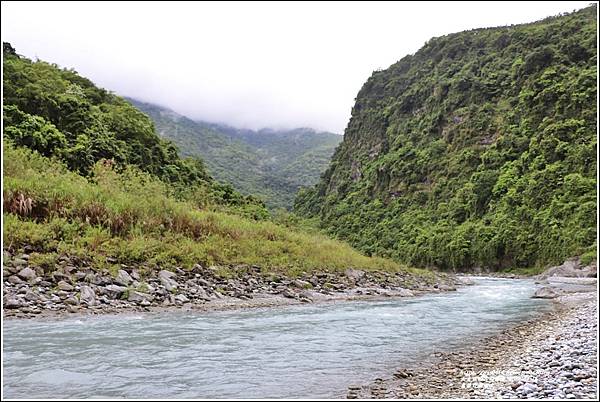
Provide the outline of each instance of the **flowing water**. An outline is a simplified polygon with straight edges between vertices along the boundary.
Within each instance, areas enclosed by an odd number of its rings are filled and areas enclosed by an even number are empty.
[[[54,320],[4,320],[3,368],[4,398],[263,398],[344,397],[348,384],[369,382],[378,376],[390,375],[396,367],[415,365],[435,351],[442,351],[493,333],[549,308],[548,301],[530,298],[536,287],[532,281],[473,278],[477,285],[461,288],[456,292],[380,301],[360,301],[209,313],[172,313],[132,316],[110,316]]]

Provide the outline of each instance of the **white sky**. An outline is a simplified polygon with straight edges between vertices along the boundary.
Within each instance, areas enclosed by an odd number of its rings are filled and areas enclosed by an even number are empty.
[[[388,2],[274,3],[138,2],[134,3],[10,2],[2,1],[2,40],[10,42],[19,54],[56,63],[63,67],[73,68],[100,86],[120,94],[164,105],[193,118],[215,121],[248,128],[305,126],[342,133],[347,123],[356,94],[373,70],[385,68],[408,54],[416,52],[429,38],[468,29],[530,22],[549,16],[587,6],[590,1],[552,2],[438,2]]]

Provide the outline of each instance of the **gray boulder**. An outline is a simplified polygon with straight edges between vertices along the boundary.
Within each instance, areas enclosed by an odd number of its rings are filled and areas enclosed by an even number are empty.
[[[125,271],[123,270],[119,270],[116,278],[115,281],[117,283],[124,286],[128,286],[133,280],[131,276]]]
[[[312,284],[309,283],[309,282],[298,279],[297,279],[293,281],[294,286],[305,289],[308,288],[312,288]]]
[[[300,291],[299,297],[301,301],[313,302],[315,298],[313,292],[307,291],[306,290],[301,292]]]
[[[176,274],[170,271],[165,270],[161,270],[158,275],[159,279],[166,278],[166,279],[170,279],[176,276]]]
[[[182,294],[179,294],[175,296],[175,300],[178,302],[183,303],[181,304],[189,302],[189,300],[186,296]]]
[[[170,292],[176,290],[179,286],[177,282],[172,279],[171,279],[164,277],[160,277],[161,284]]]
[[[70,284],[68,283],[63,280],[62,280],[58,282],[57,287],[61,290],[66,291],[68,292],[73,290],[75,288]]]
[[[107,295],[110,299],[120,299],[123,294],[128,289],[124,286],[112,285],[107,285],[107,286],[103,288],[103,293]]]
[[[146,304],[150,302],[153,298],[151,295],[144,293],[136,291],[131,291],[130,293],[129,291],[128,301],[140,304]]]
[[[70,281],[70,278],[62,272],[58,271],[55,271],[50,274],[53,280],[57,282],[62,280],[66,281]]]
[[[75,306],[79,305],[79,301],[76,297],[72,296],[69,297],[64,300],[64,302],[65,304]]]
[[[36,275],[35,271],[28,267],[27,267],[20,270],[17,275],[22,279],[27,281],[31,281],[35,279],[37,275]]]
[[[35,301],[39,300],[39,295],[30,290],[28,290],[25,294],[25,299],[31,301]]]
[[[475,283],[472,278],[466,277],[457,277],[458,282],[461,286],[462,285],[468,286],[475,285]]]
[[[200,287],[197,287],[196,290],[195,296],[200,299],[208,301],[211,300],[210,296],[208,296],[208,295],[204,288]]]
[[[10,309],[14,309],[22,307],[22,303],[17,299],[14,299],[10,298],[12,299],[7,299],[4,303],[4,308]]]
[[[86,277],[86,273],[84,272],[78,271],[74,273],[73,276],[77,282],[85,278]]]
[[[345,275],[350,279],[356,281],[357,281],[364,277],[365,273],[364,271],[350,268],[345,271]]]
[[[94,291],[91,287],[87,286],[83,285],[85,286],[81,286],[80,295],[80,301],[85,304],[89,306],[92,306],[96,304],[96,296]]]
[[[24,283],[24,281],[16,275],[11,275],[13,276],[9,276],[7,280],[8,280],[8,282],[15,285]]]
[[[586,266],[582,266],[579,256],[568,259],[561,265],[551,267],[537,277],[540,279],[545,279],[551,277],[576,277],[580,278],[587,277],[596,277],[597,275],[596,260]]]
[[[536,290],[536,291],[532,297],[533,298],[548,299],[552,299],[558,297],[559,295],[553,288],[549,287],[545,286],[547,287],[542,287]]]
[[[413,297],[414,295],[414,293],[409,289],[400,289],[398,293],[400,297]]]

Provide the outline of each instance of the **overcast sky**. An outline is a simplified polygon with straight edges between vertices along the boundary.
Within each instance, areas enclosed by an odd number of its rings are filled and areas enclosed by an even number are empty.
[[[549,16],[585,7],[590,2],[502,2],[412,3],[408,2],[326,3],[169,3],[147,2],[141,3],[2,2],[2,40],[10,42],[19,54],[56,63],[63,67],[73,68],[99,85],[116,93],[167,106],[189,117],[250,128],[305,126],[342,133],[347,123],[356,94],[373,70],[385,68],[406,55],[416,52],[429,38],[468,29],[530,22]]]

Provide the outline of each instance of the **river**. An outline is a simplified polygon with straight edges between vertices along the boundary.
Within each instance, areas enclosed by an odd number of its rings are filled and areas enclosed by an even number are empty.
[[[397,367],[416,365],[436,351],[443,351],[496,332],[515,322],[519,322],[549,308],[549,301],[530,298],[537,286],[532,281],[483,278],[473,278],[477,284],[456,291],[411,298],[344,302],[208,313],[185,312],[157,314],[66,318],[61,320],[5,320],[3,331],[3,393],[5,398],[333,398],[344,397],[348,385],[367,382],[378,376],[388,375]]]

